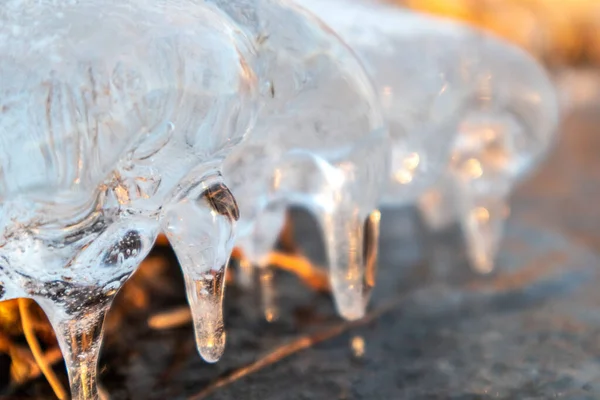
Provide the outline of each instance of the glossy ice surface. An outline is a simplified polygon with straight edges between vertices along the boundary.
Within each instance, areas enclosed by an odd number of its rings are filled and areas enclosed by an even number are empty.
[[[544,70],[526,53],[499,39],[463,25],[369,1],[329,0],[297,0],[298,4],[306,7],[320,17],[356,51],[374,80],[389,124],[393,143],[392,170],[385,201],[389,205],[399,205],[419,200],[424,215],[434,227],[457,216],[463,225],[472,264],[480,271],[491,270],[507,209],[506,199],[514,183],[525,175],[546,152],[552,142],[558,118],[556,94]],[[431,192],[432,185],[440,185]]]
[[[272,248],[283,223],[285,207],[290,204],[302,205],[310,210],[319,222],[327,248],[332,286],[338,310],[346,318],[355,319],[363,315],[370,286],[365,281],[365,263],[363,259],[363,231],[365,222],[380,200],[387,174],[389,150],[387,132],[376,94],[368,77],[354,54],[326,27],[312,15],[288,2],[276,0],[211,0],[237,23],[245,35],[253,41],[256,52],[254,63],[261,85],[261,106],[256,125],[247,142],[228,157],[223,174],[240,205],[239,242],[249,260],[260,266],[263,273],[268,274],[266,256]],[[273,319],[275,312],[268,286],[264,289],[267,318]]]
[[[212,11],[188,0],[157,1],[151,4],[135,1],[9,0],[0,7],[0,271],[0,299],[27,297],[35,299],[45,310],[55,329],[68,367],[74,399],[97,399],[95,372],[104,315],[117,291],[147,254],[161,229],[168,235],[181,262],[188,287],[200,352],[207,361],[216,361],[223,349],[225,339],[221,309],[224,270],[233,244],[233,225],[239,214],[234,199],[220,178],[219,169],[224,157],[241,142],[254,120],[256,80],[246,58],[250,47],[233,34],[235,27]]]

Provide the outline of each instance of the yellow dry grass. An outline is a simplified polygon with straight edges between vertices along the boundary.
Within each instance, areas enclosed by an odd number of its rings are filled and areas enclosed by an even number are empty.
[[[551,64],[569,64],[587,62],[600,66],[600,2],[596,0],[391,0],[392,3],[403,5],[415,10],[460,20],[487,29],[528,50],[539,58]]]

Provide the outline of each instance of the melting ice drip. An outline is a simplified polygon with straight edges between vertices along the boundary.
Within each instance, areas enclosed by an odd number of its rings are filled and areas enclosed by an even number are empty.
[[[392,171],[384,202],[389,205],[400,205],[418,201],[425,218],[434,229],[458,218],[464,230],[470,262],[478,272],[491,271],[508,209],[507,198],[514,184],[525,176],[547,152],[553,140],[558,120],[557,95],[545,72],[530,56],[501,40],[461,24],[401,10],[375,1],[321,0],[294,0],[321,18],[355,50],[374,80],[389,126],[393,144]]]
[[[242,140],[254,121],[257,87],[253,71],[246,63],[250,45],[232,34],[236,28],[221,15],[190,0],[146,2],[116,0],[36,1],[8,0],[0,8],[0,250],[0,300],[24,296],[36,300],[46,312],[54,328],[67,365],[73,399],[97,399],[96,365],[102,338],[103,318],[117,292],[146,256],[161,229],[168,235],[182,265],[195,324],[199,352],[208,362],[215,362],[222,353],[225,339],[221,306],[225,268],[234,240],[234,225],[238,217],[237,205],[219,173],[223,158]]]
[[[288,2],[277,0],[210,0],[232,18],[243,29],[243,34],[252,39],[257,55],[253,63],[261,84],[261,104],[256,125],[247,141],[226,160],[223,173],[239,203],[241,219],[238,225],[238,244],[262,275],[260,282],[269,283],[268,256],[283,225],[285,208],[291,204],[303,206],[315,216],[322,230],[329,263],[331,284],[338,312],[347,319],[360,318],[364,313],[371,286],[363,249],[364,224],[380,200],[388,171],[389,150],[387,132],[375,91],[366,73],[352,51],[332,32],[312,15]],[[269,320],[276,314],[274,288],[267,284],[262,287],[265,312]]]

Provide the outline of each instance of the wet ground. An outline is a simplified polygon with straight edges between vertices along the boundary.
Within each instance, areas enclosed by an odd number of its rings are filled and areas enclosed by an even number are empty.
[[[108,337],[101,363],[101,378],[112,399],[213,399],[217,400],[334,399],[592,399],[600,397],[600,161],[600,99],[573,110],[565,118],[559,142],[545,164],[518,189],[512,198],[512,212],[495,273],[485,277],[474,275],[467,266],[459,229],[454,226],[439,234],[427,235],[412,210],[383,211],[379,278],[367,319],[350,325],[336,317],[329,296],[313,292],[288,273],[277,274],[282,318],[270,325],[261,318],[258,296],[231,285],[227,292],[226,317],[228,344],[224,358],[214,366],[203,363],[195,351],[191,326],[162,331],[148,329],[144,315],[127,321]],[[310,218],[298,211],[294,213],[296,235],[307,252],[317,261],[323,255]],[[183,290],[156,292],[151,313],[183,302]],[[13,395],[0,398],[52,398],[46,383],[41,379]],[[165,278],[165,286],[183,287],[174,265],[172,276]]]

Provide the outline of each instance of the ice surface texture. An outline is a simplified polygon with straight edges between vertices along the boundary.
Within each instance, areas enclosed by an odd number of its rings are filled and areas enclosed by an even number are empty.
[[[69,372],[74,399],[96,399],[95,367],[101,341],[103,317],[115,294],[147,254],[161,229],[168,235],[181,262],[195,319],[199,348],[205,360],[215,361],[223,350],[224,338],[221,304],[224,271],[233,243],[233,225],[238,216],[235,201],[219,175],[221,161],[244,137],[254,123],[257,81],[246,59],[251,47],[234,34],[235,28],[229,21],[195,1],[177,0],[147,2],[115,0],[48,1],[7,0],[0,8],[0,243],[0,299],[29,296],[44,308],[56,331]]]
[[[364,224],[380,200],[388,171],[388,135],[375,91],[366,73],[352,51],[328,28],[313,16],[289,2],[276,0],[210,0],[240,25],[243,34],[253,41],[256,53],[253,65],[260,79],[261,103],[256,125],[248,140],[225,161],[224,176],[238,201],[241,218],[239,225],[240,245],[265,278],[269,274],[266,257],[282,227],[285,207],[291,204],[300,205],[311,211],[320,224],[327,251],[333,292],[338,310],[344,318],[355,319],[363,315],[370,286],[366,280],[363,246]],[[275,313],[269,294],[264,292],[268,319]]]
[[[507,209],[506,198],[515,182],[524,177],[547,151],[553,140],[558,118],[556,93],[545,72],[529,55],[500,39],[461,24],[426,16],[370,1],[329,0],[296,0],[299,4],[306,7],[320,17],[354,49],[375,81],[393,141],[392,170],[385,201],[389,205],[399,205],[419,200],[426,218],[434,226],[439,226],[457,215],[463,226],[470,258],[475,268],[481,271],[491,270]],[[439,185],[433,192],[427,192],[433,185]]]

